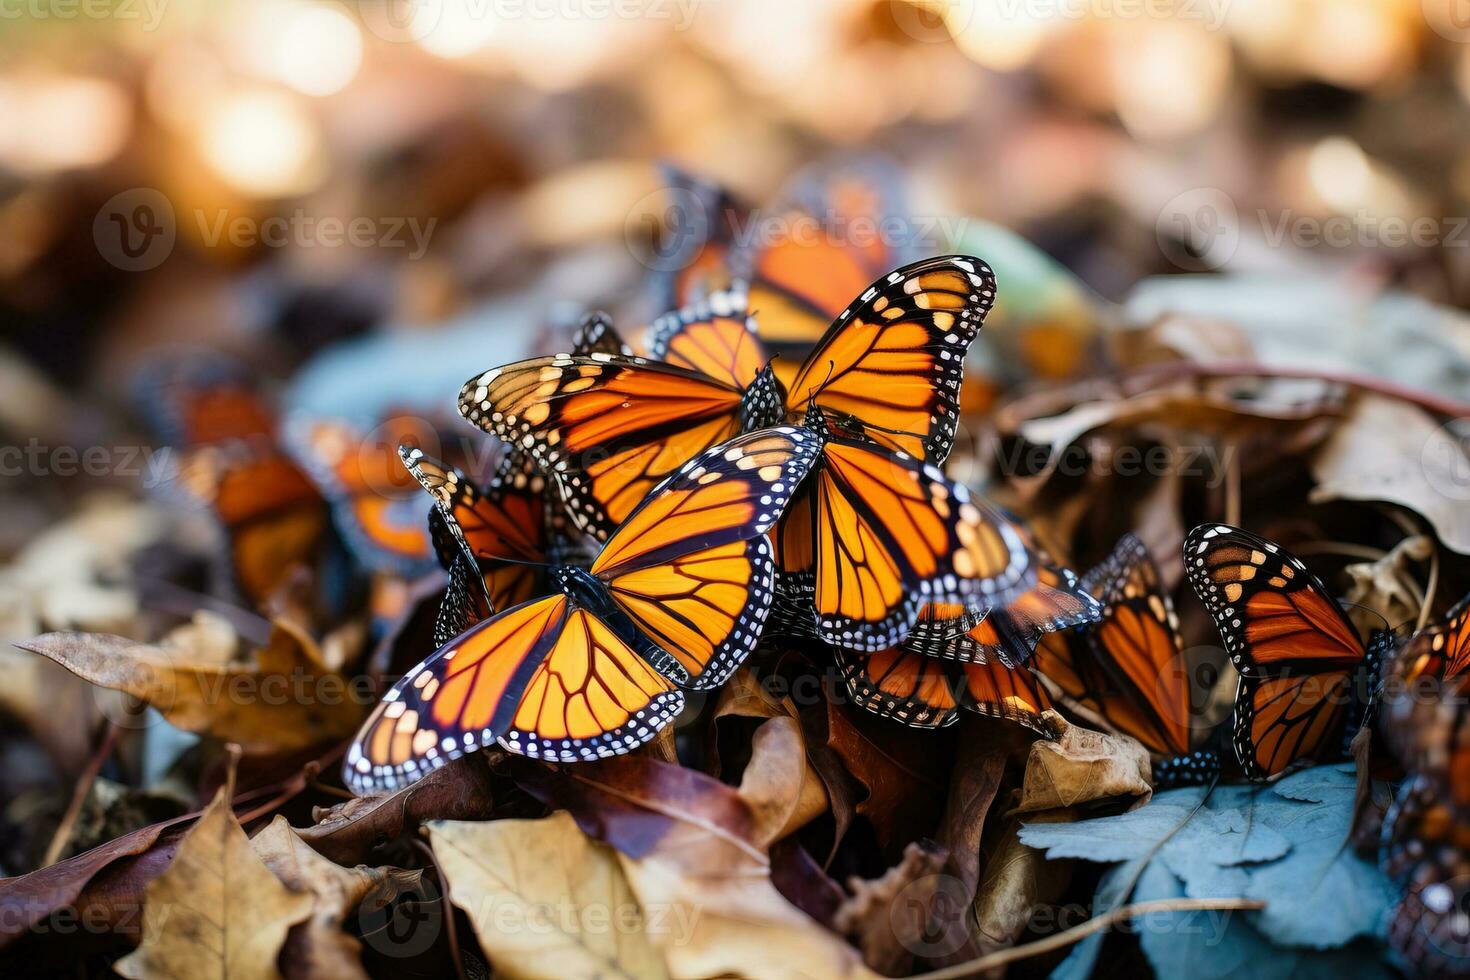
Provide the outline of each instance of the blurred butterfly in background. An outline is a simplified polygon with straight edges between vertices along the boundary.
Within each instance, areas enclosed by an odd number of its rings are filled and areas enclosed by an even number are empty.
[[[742,233],[755,216],[752,208],[723,187],[670,163],[663,163],[659,168],[664,187],[666,227],[661,229],[656,253],[651,264],[655,268],[649,279],[655,311],[677,310],[704,299],[714,292],[731,287],[730,255]]]
[[[314,564],[329,521],[321,495],[279,444],[276,410],[240,364],[222,356],[203,354],[160,358],[139,374],[132,387],[151,428],[170,450],[168,471],[162,485],[170,495],[211,510],[228,541],[229,575],[236,587],[257,606],[278,589],[295,567]]]
[[[432,447],[453,446],[456,437],[427,420],[404,410],[395,410],[369,431],[343,419],[296,417],[287,422],[287,444],[331,504],[335,524],[356,561],[370,571],[409,579],[424,575],[435,567],[435,552],[425,523],[430,506],[416,480],[402,467],[398,446]]]
[[[1084,577],[1082,587],[1102,605],[1098,620],[1081,630],[1046,634],[1035,649],[1034,666],[1058,690],[1067,704],[1076,704],[1111,728],[1140,742],[1154,759],[1155,788],[1207,780],[1219,772],[1219,755],[1209,744],[1215,728],[1198,726],[1192,678],[1173,604],[1162,586],[1159,572],[1142,541],[1130,532],[1119,541],[1111,555]]]
[[[859,156],[819,164],[799,173],[729,259],[735,277],[747,283],[751,309],[759,315],[761,340],[773,351],[795,361],[822,340],[828,326],[868,284],[889,270],[904,266],[920,258],[912,241],[918,223],[910,217],[900,170],[881,156]],[[939,250],[943,243],[933,242],[930,250]]]
[[[1465,914],[1470,898],[1470,719],[1464,673],[1442,678],[1420,671],[1421,682],[1398,689],[1383,705],[1380,729],[1408,776],[1397,790],[1380,828],[1380,865],[1405,891],[1389,921],[1390,941],[1422,975],[1459,975],[1470,969],[1470,918]],[[1424,665],[1422,655],[1452,651],[1442,638],[1456,636],[1464,613],[1462,601],[1440,624],[1422,630],[1407,643],[1395,664],[1395,674],[1405,678]]]
[[[1262,779],[1276,775],[1300,760],[1326,761],[1342,755],[1345,731],[1350,735],[1360,726],[1372,706],[1379,667],[1393,640],[1391,632],[1376,630],[1366,647],[1336,600],[1300,560],[1273,543],[1241,529],[1223,524],[1206,524],[1192,530],[1184,543],[1184,563],[1189,582],[1209,611],[1240,676],[1233,718],[1233,741],[1238,761],[1247,778]]]
[[[1441,622],[1416,632],[1396,655],[1394,662],[1397,674],[1405,685],[1426,677],[1445,679],[1460,678],[1470,671],[1470,594],[1458,602],[1445,616]]]
[[[785,365],[794,368],[863,287],[887,271],[908,264],[921,257],[907,230],[917,227],[908,212],[900,169],[882,157],[867,154],[818,164],[796,175],[769,208],[757,209],[722,187],[668,164],[662,167],[671,220],[661,242],[656,274],[652,278],[654,298],[658,310],[678,310],[742,281],[749,286],[753,309],[759,313],[762,345],[785,358]]]
[[[530,453],[561,488],[572,520],[594,537],[606,538],[654,483],[684,460],[734,433],[802,415],[840,420],[836,432],[824,424],[822,462],[812,490],[797,501],[775,538],[783,572],[808,578],[817,611],[816,632],[828,641],[877,651],[903,638],[925,599],[1002,600],[1029,587],[1030,559],[1010,525],[936,470],[954,443],[963,357],[994,297],[994,281],[983,261],[949,255],[895,271],[870,286],[835,322],[799,371],[790,397],[765,364],[768,359],[739,293],[720,293],[654,325],[651,353],[665,362],[611,356],[538,358],[495,369],[467,382],[460,395],[460,411],[473,422]]]
[[[815,458],[817,440],[801,428],[779,427],[741,435],[694,458],[644,501],[587,567],[554,565],[545,572],[556,592],[497,613],[440,649],[398,682],[371,715],[349,753],[344,770],[348,785],[359,793],[395,789],[462,754],[495,742],[516,753],[563,762],[593,759],[625,752],[651,739],[684,705],[676,685],[703,691],[720,685],[758,644],[773,596],[774,576],[767,534]]]

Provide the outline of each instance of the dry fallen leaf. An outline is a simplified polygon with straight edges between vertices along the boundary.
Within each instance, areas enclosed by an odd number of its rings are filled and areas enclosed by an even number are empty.
[[[266,646],[245,662],[221,661],[213,630],[189,631],[188,639],[209,638],[209,643],[145,644],[114,635],[70,632],[49,633],[15,645],[50,659],[96,685],[125,692],[157,708],[177,728],[236,742],[248,750],[305,748],[353,734],[366,710],[342,675],[318,673],[291,633],[277,628]]]
[[[969,923],[973,931],[975,952],[981,955],[1016,945],[1029,927],[1046,928],[1046,924],[1034,922],[1037,909],[1053,909],[1071,879],[1071,863],[1063,861],[1049,861],[1044,854],[1021,843],[1017,835],[1021,824],[1019,817],[1013,815],[1004,822],[987,857],[984,872],[975,897]],[[1027,817],[1027,823],[1062,822],[1073,819],[1073,812],[1066,810],[1053,811]]]
[[[183,840],[170,867],[146,887],[141,946],[116,964],[117,973],[134,980],[205,976],[244,980],[278,977],[276,960],[290,927],[312,914],[313,900],[311,894],[289,890],[258,858],[232,810],[225,789],[221,791]]]
[[[879,878],[869,881],[858,878],[848,879],[851,895],[835,913],[834,924],[862,950],[864,961],[871,968],[887,976],[905,976],[914,961],[915,952],[929,935],[929,920],[936,893],[944,879],[940,874],[948,855],[944,850],[928,844],[910,843],[905,850],[903,860]]]
[[[624,871],[645,910],[661,910],[664,928],[649,933],[662,951],[671,974],[677,977],[742,976],[759,978],[801,976],[871,976],[855,950],[793,905],[773,884],[768,854],[754,842],[756,819],[737,790],[697,771],[631,756],[574,766],[554,774],[529,771],[521,784],[531,792],[569,810],[585,832],[617,848]],[[750,765],[762,765],[757,754]]]
[[[668,976],[661,954],[650,939],[650,929],[664,922],[652,923],[638,903],[612,850],[588,840],[571,816],[563,812],[538,820],[500,820],[485,822],[440,821],[428,825],[434,853],[448,880],[451,901],[466,912],[498,974],[524,978],[601,977],[654,978]]]
[[[1136,797],[1138,803],[1146,802],[1151,796],[1151,760],[1143,746],[1131,738],[1092,731],[1069,723],[1058,716],[1053,720],[1060,735],[1055,740],[1039,739],[1032,744],[1025,771],[1021,800],[1016,808],[1017,812],[1032,813],[1119,797]]]
[[[904,728],[829,700],[827,714],[828,730],[827,745],[840,759],[848,772],[869,791],[855,811],[871,821],[885,850],[896,859],[906,843],[935,825],[944,799],[945,755],[935,751],[936,733]]]
[[[751,761],[745,769],[739,789],[740,794],[757,818],[753,841],[764,848],[792,834],[828,809],[828,795],[821,780],[808,764],[800,724],[791,717],[774,717],[761,724],[753,736]]]
[[[1311,494],[1312,502],[1344,499],[1382,501],[1404,506],[1430,521],[1444,546],[1462,554],[1470,554],[1470,462],[1463,437],[1459,438],[1425,411],[1407,402],[1369,393],[1358,398],[1348,418],[1340,424],[1312,462],[1312,473],[1318,484]]]
[[[325,859],[302,840],[283,816],[278,816],[249,842],[256,855],[282,882],[295,892],[309,893],[315,898],[311,917],[292,929],[285,948],[291,977],[351,978],[367,976],[360,963],[361,942],[343,929],[344,922],[366,902],[388,904],[401,892],[415,889],[422,872],[383,867],[373,868],[361,865],[348,869]]]

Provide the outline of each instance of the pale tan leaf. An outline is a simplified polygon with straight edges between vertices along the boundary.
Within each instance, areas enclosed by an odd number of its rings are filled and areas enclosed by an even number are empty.
[[[570,815],[560,812],[544,819],[477,822],[438,821],[428,825],[434,852],[448,880],[451,901],[467,913],[498,974],[524,978],[603,977],[654,978],[668,975],[662,957],[646,935],[646,918],[612,851],[585,838]]]
[[[1400,400],[1372,394],[1360,396],[1347,419],[1341,423],[1313,460],[1312,471],[1318,484],[1310,496],[1314,502],[1343,499],[1381,501],[1405,506],[1431,523],[1444,546],[1463,554],[1470,554],[1470,460],[1464,433],[1440,424],[1424,410]]]
[[[222,790],[182,841],[172,863],[165,872],[148,884],[145,894],[142,944],[115,965],[118,973],[133,980],[190,977],[216,977],[231,980],[261,980],[278,976],[277,957],[290,927],[306,918],[313,909],[312,895],[287,889],[255,855]]]
[[[914,960],[915,951],[924,947],[937,890],[948,880],[941,873],[948,856],[946,851],[931,844],[911,843],[905,848],[903,860],[877,879],[869,880],[853,877],[847,881],[851,895],[834,913],[833,924],[858,945],[868,966],[888,976],[906,976]]]
[[[799,724],[793,717],[772,717],[762,723],[753,735],[751,759],[742,776],[740,795],[750,807],[755,817],[754,841],[764,847],[793,833],[828,810],[828,794],[822,781],[808,763],[803,735]]]
[[[1032,745],[1026,764],[1019,812],[1035,812],[1117,797],[1136,797],[1142,803],[1151,797],[1151,760],[1143,746],[1132,738],[1093,731],[1068,723],[1058,715],[1053,720],[1061,734],[1055,740],[1039,739]]]
[[[416,888],[422,872],[386,867],[372,868],[362,865],[349,869],[324,858],[302,840],[284,817],[279,816],[250,840],[251,847],[264,864],[293,891],[310,893],[315,900],[312,915],[293,930],[287,941],[287,975],[294,978],[341,978],[366,977],[360,961],[361,941],[344,930],[343,925],[362,910],[375,909],[389,903],[402,892]]]
[[[758,841],[805,812],[801,793],[792,791],[808,782],[800,774],[805,765],[798,731],[783,724],[791,719],[774,718],[759,728],[738,802],[751,810],[748,838],[712,831],[718,826],[697,818],[697,812],[674,808],[665,812],[675,818],[648,853],[636,860],[619,853],[628,879],[645,908],[663,911],[663,928],[650,931],[650,939],[663,950],[671,973],[679,978],[730,975],[749,977],[829,976],[869,976],[857,952],[791,904],[773,885],[768,857]],[[778,786],[788,795],[786,808],[776,803]]]
[[[201,652],[176,644],[147,644],[108,634],[52,632],[15,645],[52,660],[97,686],[123,691],[157,708],[170,723],[187,731],[233,741],[250,751],[302,748],[345,737],[355,732],[365,711],[342,676],[317,673],[289,632],[277,629],[266,647],[244,662],[219,662],[212,646]]]

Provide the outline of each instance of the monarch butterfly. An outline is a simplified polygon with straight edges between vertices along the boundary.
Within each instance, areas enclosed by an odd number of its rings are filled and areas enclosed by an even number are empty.
[[[1010,667],[997,660],[985,663],[946,661],[926,655],[904,644],[872,654],[832,647],[833,655],[852,701],[867,710],[914,727],[942,728],[956,721],[962,708],[984,715],[1010,720],[1046,734],[1050,729],[1041,715],[1053,706],[1030,667]]]
[[[917,727],[941,727],[955,721],[960,707],[1013,721],[1042,732],[1050,730],[1041,715],[1052,703],[1027,664],[1040,634],[1095,620],[1102,610],[1099,602],[1082,589],[1072,571],[1044,563],[1039,566],[1034,586],[1005,605],[971,613],[965,604],[929,603],[922,608],[909,637],[896,646],[870,655],[834,647],[838,668],[855,703],[875,713]]]
[[[435,501],[436,508],[430,519],[431,534],[442,565],[452,571],[455,561],[463,557],[467,568],[479,570],[478,585],[473,590],[482,612],[478,617],[522,603],[544,590],[543,568],[549,561],[550,516],[546,508],[544,479],[520,457],[508,457],[491,485],[482,492],[463,473],[432,458],[416,447],[402,446],[398,449],[404,466]]]
[[[732,281],[728,260],[744,225],[753,217],[751,208],[726,189],[666,162],[660,168],[669,198],[672,227],[665,229],[652,286],[657,310],[679,309],[704,298],[716,290],[728,288]]]
[[[1067,700],[1102,719],[1109,727],[1140,742],[1155,759],[1154,780],[1157,788],[1205,779],[1218,772],[1218,755],[1204,747],[1210,733],[1194,729],[1191,688],[1175,611],[1147,549],[1131,532],[1122,538],[1108,558],[1084,577],[1081,587],[1099,601],[1102,610],[1096,622],[1081,629],[1044,635],[1035,649],[1034,666]]]
[[[313,562],[327,526],[327,512],[320,494],[278,444],[276,411],[239,365],[219,357],[164,358],[138,376],[134,390],[152,427],[173,450],[165,487],[189,503],[210,508],[228,539],[230,576],[246,596],[257,603],[271,595],[295,566]]]
[[[722,683],[759,641],[772,599],[774,575],[767,534],[816,457],[817,439],[798,427],[778,427],[741,435],[696,457],[657,488],[606,543],[588,569],[556,565],[546,571],[557,592],[495,614],[441,648],[397,683],[371,715],[349,751],[343,772],[348,785],[359,793],[395,789],[454,758],[494,742],[521,754],[568,763],[623,753],[653,737],[682,708],[683,698],[675,684],[702,691]]]
[[[802,365],[790,397],[770,370],[743,292],[721,292],[653,325],[650,360],[602,354],[544,356],[493,369],[467,382],[460,393],[459,408],[465,418],[531,454],[557,482],[579,527],[605,540],[655,483],[700,451],[739,432],[801,416],[811,404],[855,416],[887,445],[932,463],[941,463],[953,445],[964,356],[994,298],[994,278],[982,260],[948,255],[899,269],[873,284],[836,319],[817,348]]]
[[[344,420],[295,417],[286,423],[286,443],[331,504],[335,521],[353,556],[367,569],[409,579],[431,571],[436,559],[425,521],[429,508],[416,481],[403,469],[398,454],[399,445],[438,445],[442,442],[433,425],[408,413],[394,411],[370,432]]]
[[[1185,538],[1184,557],[1188,580],[1212,616],[1240,678],[1233,718],[1233,742],[1243,773],[1255,780],[1275,776],[1300,759],[1326,759],[1341,752],[1341,734],[1371,706],[1377,667],[1393,636],[1385,631],[1375,633],[1366,649],[1338,603],[1301,561],[1273,543],[1230,525],[1211,524],[1198,526]]]

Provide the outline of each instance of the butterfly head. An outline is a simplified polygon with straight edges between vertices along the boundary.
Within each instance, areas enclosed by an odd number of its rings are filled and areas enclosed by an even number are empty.
[[[743,431],[748,432],[781,424],[785,418],[786,390],[774,371],[772,364],[768,363],[746,389],[741,404],[741,419]]]
[[[605,607],[608,603],[606,588],[602,582],[585,569],[574,565],[556,565],[549,570],[549,578],[552,586],[559,589],[570,598],[587,607],[595,610]]]
[[[815,433],[825,441],[833,434],[826,412],[818,405],[813,402],[808,404],[803,420],[803,427]]]

